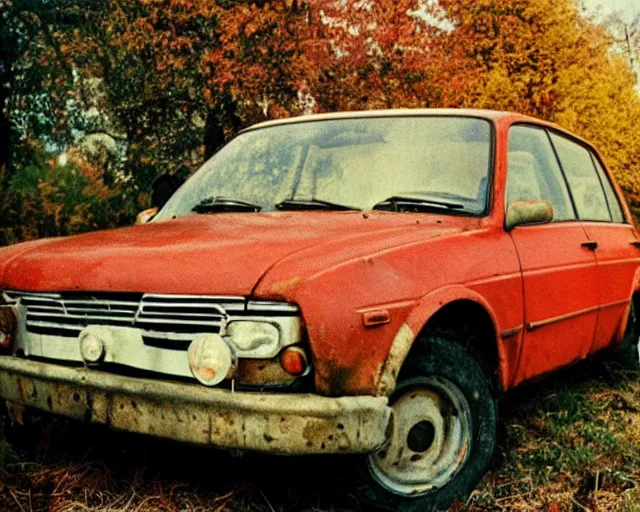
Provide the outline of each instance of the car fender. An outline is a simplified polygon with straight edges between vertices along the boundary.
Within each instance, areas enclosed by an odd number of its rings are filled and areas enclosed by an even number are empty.
[[[496,315],[489,303],[478,293],[462,285],[449,285],[431,292],[420,299],[396,334],[385,362],[382,368],[377,388],[377,394],[383,396],[390,396],[394,391],[399,372],[417,337],[429,320],[446,305],[461,300],[468,300],[476,303],[483,307],[490,317],[494,328],[494,332],[501,333]],[[507,387],[506,357],[502,346],[496,339],[499,362],[498,366],[500,382],[503,388]]]

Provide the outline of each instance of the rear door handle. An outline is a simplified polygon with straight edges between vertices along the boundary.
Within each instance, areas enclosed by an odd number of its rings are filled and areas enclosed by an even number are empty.
[[[598,243],[595,241],[587,241],[582,243],[581,242],[581,246],[587,248],[591,250],[595,250],[598,246]]]
[[[629,243],[631,244],[629,245],[632,245],[637,248],[640,248],[640,241],[633,241]]]

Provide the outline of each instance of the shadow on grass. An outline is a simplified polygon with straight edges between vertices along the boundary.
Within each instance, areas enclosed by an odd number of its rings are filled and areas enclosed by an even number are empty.
[[[353,457],[314,456],[296,457],[280,457],[249,453],[232,453],[112,430],[100,425],[89,425],[40,413],[27,413],[24,424],[8,436],[9,444],[0,445],[0,464],[4,470],[4,478],[0,477],[0,494],[11,487],[23,491],[31,489],[44,510],[67,510],[60,505],[73,499],[94,510],[122,510],[118,505],[105,508],[99,507],[105,496],[116,498],[131,491],[136,495],[133,505],[149,500],[140,510],[159,510],[318,511],[366,511],[372,508],[359,502],[347,492],[351,469],[357,464]],[[50,500],[61,492],[67,494],[66,499]]]

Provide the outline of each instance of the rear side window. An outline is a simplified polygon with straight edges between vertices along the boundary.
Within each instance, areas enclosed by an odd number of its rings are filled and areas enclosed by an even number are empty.
[[[576,218],[564,178],[550,142],[545,130],[523,125],[516,125],[511,128],[509,134],[507,188],[507,203],[525,200],[547,200],[551,202],[554,212],[554,221],[574,220]]]
[[[581,220],[606,221],[611,222],[611,218],[604,192],[589,151],[586,148],[552,132],[550,135],[557,152],[571,191],[578,215]]]
[[[617,196],[611,183],[609,178],[597,158],[592,153],[592,158],[601,180],[609,207],[613,222],[618,223],[625,223],[626,221]]]

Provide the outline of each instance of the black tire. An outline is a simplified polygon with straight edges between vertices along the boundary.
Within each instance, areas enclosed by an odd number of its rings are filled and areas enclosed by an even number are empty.
[[[615,349],[613,361],[626,370],[640,371],[640,358],[639,347],[640,329],[638,329],[638,319],[636,315],[636,309],[633,299],[630,305],[630,309],[624,336],[622,343]]]
[[[465,416],[471,418],[469,433],[471,449],[467,456],[465,446],[461,444],[466,459],[457,466],[448,480],[438,487],[413,495],[406,491],[399,492],[397,488],[392,489],[382,481],[390,482],[376,467],[375,456],[386,457],[384,449],[368,457],[368,464],[363,472],[363,483],[359,490],[360,497],[380,508],[408,512],[418,511],[425,512],[447,510],[456,501],[464,501],[475,488],[489,467],[496,447],[497,427],[497,409],[490,381],[475,358],[457,342],[443,333],[424,334],[418,341],[419,353],[411,353],[400,374],[397,387],[390,401],[392,405],[402,396],[407,400],[406,391],[421,385],[427,385],[435,379],[457,387],[466,400]],[[406,437],[407,449],[415,453],[415,440],[411,449],[413,427]],[[402,466],[404,462],[402,458],[389,465]],[[433,437],[430,433],[428,444],[423,446],[433,447]],[[458,418],[459,412],[448,413],[451,418]],[[393,446],[393,441],[389,441],[394,453],[402,453]],[[406,405],[402,411],[411,411],[412,405]],[[445,449],[436,447],[439,454]],[[407,432],[396,426],[399,432]],[[416,455],[412,455],[409,460],[413,461]],[[440,401],[440,411],[444,409]],[[426,421],[420,421],[421,426]],[[443,419],[446,414],[442,412]]]

